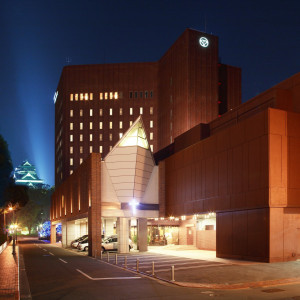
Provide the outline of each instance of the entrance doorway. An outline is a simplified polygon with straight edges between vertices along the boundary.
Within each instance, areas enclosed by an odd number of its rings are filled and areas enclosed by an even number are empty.
[[[187,232],[187,245],[193,245],[193,231],[192,227],[188,227],[186,228]]]

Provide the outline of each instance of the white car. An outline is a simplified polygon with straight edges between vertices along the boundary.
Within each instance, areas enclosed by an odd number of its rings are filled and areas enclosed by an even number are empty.
[[[88,235],[85,235],[81,237],[73,241],[72,240],[71,247],[76,248],[78,247],[79,242],[86,240],[88,237]]]
[[[113,236],[108,236],[108,237],[103,239],[102,246],[102,253],[104,253],[106,251],[114,251],[118,250],[118,236],[116,235],[111,235]],[[130,238],[129,240],[129,251],[133,248],[133,244]]]
[[[79,241],[77,248],[79,251],[88,251],[88,239],[85,240],[80,242]]]

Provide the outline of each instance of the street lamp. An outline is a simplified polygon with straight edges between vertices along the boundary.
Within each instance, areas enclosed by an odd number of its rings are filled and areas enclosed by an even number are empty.
[[[133,198],[129,203],[129,204],[132,208],[132,212],[134,216],[136,213],[136,208],[139,204],[139,202],[138,202]]]

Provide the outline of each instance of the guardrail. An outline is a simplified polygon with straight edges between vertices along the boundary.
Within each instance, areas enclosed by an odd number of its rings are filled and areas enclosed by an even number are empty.
[[[7,246],[7,242],[3,243],[0,247],[0,254],[5,250]]]

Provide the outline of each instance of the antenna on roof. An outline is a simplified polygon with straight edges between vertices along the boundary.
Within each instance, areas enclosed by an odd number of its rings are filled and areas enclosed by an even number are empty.
[[[72,60],[70,57],[66,57],[66,63],[69,65]]]

